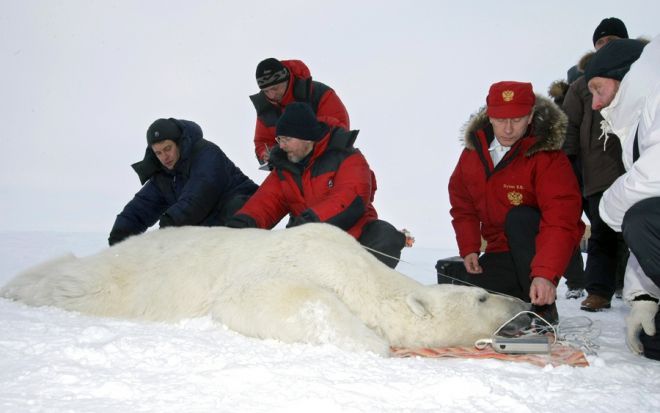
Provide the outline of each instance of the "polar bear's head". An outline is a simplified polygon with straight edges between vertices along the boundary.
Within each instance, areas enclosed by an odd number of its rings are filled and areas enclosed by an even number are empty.
[[[529,305],[518,299],[502,295],[492,294],[481,288],[441,284],[443,285],[423,286],[410,293],[406,298],[406,303],[410,313],[410,328],[397,338],[403,342],[394,344],[406,347],[432,347],[465,346],[473,345],[476,340],[489,337],[506,322],[520,312],[529,309]],[[523,316],[515,319],[521,322],[529,322],[528,318]]]

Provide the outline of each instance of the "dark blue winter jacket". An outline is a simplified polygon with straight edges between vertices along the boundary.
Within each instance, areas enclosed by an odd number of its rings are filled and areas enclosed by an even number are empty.
[[[203,134],[200,126],[191,121],[173,119],[182,130],[182,135],[179,142],[180,159],[171,171],[164,168],[149,146],[146,148],[144,160],[131,165],[138,175],[143,186],[117,217],[109,237],[110,245],[120,241],[129,236],[141,233],[160,220],[162,226],[182,226],[187,225],[216,226],[222,224],[220,211],[227,201],[238,195],[249,196],[256,191],[257,185],[241,172],[217,145],[202,138]]]

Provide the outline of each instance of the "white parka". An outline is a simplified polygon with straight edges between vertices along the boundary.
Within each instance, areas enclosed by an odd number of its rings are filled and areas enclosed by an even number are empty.
[[[644,49],[640,57],[632,66],[621,82],[617,93],[609,106],[600,111],[611,130],[620,138],[626,172],[622,175],[604,192],[599,208],[601,219],[616,231],[620,231],[624,215],[628,209],[638,202],[648,198],[660,196],[660,36],[656,36]],[[654,283],[645,275],[636,258],[631,252],[627,265],[624,284],[624,298],[629,301],[642,294],[649,294],[660,299],[660,287]],[[633,150],[635,134],[638,129],[638,138],[639,158],[633,164]]]

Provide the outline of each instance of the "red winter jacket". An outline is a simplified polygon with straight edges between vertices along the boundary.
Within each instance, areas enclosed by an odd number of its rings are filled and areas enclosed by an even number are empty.
[[[449,187],[452,221],[461,257],[479,252],[482,236],[487,242],[486,252],[502,252],[510,250],[504,229],[505,215],[513,206],[526,205],[539,209],[542,217],[536,241],[536,254],[531,263],[531,275],[543,277],[557,284],[577,247],[584,231],[584,224],[581,220],[582,209],[580,189],[567,156],[560,150],[565,131],[565,116],[547,99],[538,96],[530,135],[517,141],[494,169],[488,149],[494,136],[487,116],[483,110],[471,119],[465,131],[465,148],[449,181]]]
[[[332,126],[339,126],[345,129],[350,129],[350,121],[346,108],[333,89],[320,82],[313,81],[308,67],[301,60],[285,60],[281,62],[291,72],[287,90],[280,103],[274,103],[268,100],[263,92],[250,96],[257,112],[257,116],[254,139],[255,153],[261,163],[267,148],[272,148],[276,147],[275,136],[275,126],[286,105],[296,101],[309,103],[317,115],[317,119]]]
[[[302,171],[299,166],[288,161],[286,153],[278,147],[271,153],[270,163],[274,168],[256,192],[235,215],[251,226],[269,229],[276,225],[283,217],[290,213],[295,224],[310,222],[326,222],[340,227],[356,238],[360,237],[364,225],[377,219],[377,213],[372,204],[375,188],[372,179],[372,173],[364,156],[352,146],[358,131],[349,131],[339,128],[331,128],[324,138],[315,144],[311,157]]]

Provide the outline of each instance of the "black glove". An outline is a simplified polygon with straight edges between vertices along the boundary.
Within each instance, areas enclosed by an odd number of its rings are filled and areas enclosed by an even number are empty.
[[[113,229],[110,234],[108,240],[109,245],[111,246],[122,241],[132,235],[134,235],[130,232],[125,230],[121,230]]]
[[[162,215],[159,222],[160,229],[168,227],[175,226],[175,223],[173,219],[166,213]]]
[[[293,227],[308,223],[316,222],[320,222],[319,217],[310,209],[304,211],[299,215],[294,217],[288,222],[287,228]]]
[[[232,228],[256,228],[257,226],[256,222],[251,216],[244,214],[239,214],[233,216],[226,221],[225,226]]]

